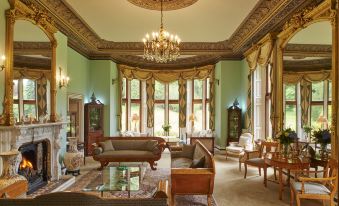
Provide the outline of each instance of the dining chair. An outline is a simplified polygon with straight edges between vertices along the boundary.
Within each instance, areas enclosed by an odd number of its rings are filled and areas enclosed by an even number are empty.
[[[259,151],[249,151],[245,150],[245,154],[247,158],[245,162],[244,161],[245,171],[244,177],[246,180],[247,174],[247,166],[253,166],[258,168],[259,170],[259,174],[261,177],[261,169],[263,169],[264,173],[264,184],[266,188],[267,186],[267,167],[271,167],[265,163],[265,158],[266,154],[279,151],[278,150],[279,144],[278,142],[272,142],[262,141],[260,147]],[[274,167],[274,174],[276,180],[276,170]],[[253,157],[255,158],[250,158]]]
[[[334,206],[335,205],[334,201],[334,197],[336,193],[337,189],[337,181],[338,163],[335,159],[330,159],[327,165],[324,170],[318,172],[324,172],[322,177],[318,178],[308,177],[304,177],[302,176],[296,179],[300,180],[292,183],[290,189],[291,196],[290,205],[292,206],[294,202],[295,198],[298,206],[300,206],[300,199],[315,199],[322,200],[323,206],[325,206],[325,201],[330,201],[330,206]]]

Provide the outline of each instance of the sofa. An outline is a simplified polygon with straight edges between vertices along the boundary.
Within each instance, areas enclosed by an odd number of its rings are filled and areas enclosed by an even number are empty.
[[[150,135],[146,132],[142,133],[143,132],[136,132],[127,130],[123,132],[120,132],[120,135],[123,137],[146,137]]]
[[[105,137],[101,138],[100,142],[95,143],[94,148],[94,152],[93,159],[101,163],[100,171],[111,162],[148,162],[150,165],[152,170],[156,170],[156,163],[161,157],[161,155],[166,146],[166,142],[162,138],[158,137],[128,137],[130,138],[122,137]]]
[[[27,199],[22,198],[14,199],[0,199],[0,205],[9,206],[65,206],[63,205],[72,206],[127,206],[125,205],[134,206],[168,206],[169,197],[169,187],[167,181],[160,181],[157,189],[151,197],[147,198],[127,198],[123,199],[119,198],[103,198],[88,193],[72,192],[63,192],[49,193],[42,195],[36,197],[32,199],[27,198]]]
[[[175,151],[171,152],[171,197],[172,201],[171,204],[175,206],[175,195],[207,195],[208,205],[211,205],[214,184],[215,172],[215,165],[214,160],[212,155],[204,145],[198,140],[194,145],[183,145],[182,151]]]

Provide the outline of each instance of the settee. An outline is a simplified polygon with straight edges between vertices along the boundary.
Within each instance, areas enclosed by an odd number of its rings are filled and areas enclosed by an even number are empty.
[[[9,206],[73,206],[127,206],[125,205],[134,206],[168,206],[169,197],[169,187],[167,181],[163,180],[159,182],[158,187],[154,194],[148,198],[124,198],[126,199],[118,198],[102,198],[89,193],[71,192],[62,192],[50,193],[38,196],[32,199],[28,198],[8,199],[0,199],[0,205]]]
[[[148,162],[150,165],[152,170],[156,170],[156,163],[161,157],[161,155],[166,146],[165,140],[159,137],[104,137],[98,142],[94,145],[94,152],[93,159],[101,163],[100,169],[106,166],[111,162]]]
[[[197,140],[194,145],[184,145],[182,151],[175,151],[171,152],[171,193],[172,205],[176,204],[175,203],[175,195],[207,195],[208,205],[211,205],[214,184],[215,172],[215,165],[214,160],[212,155],[204,145],[198,140]]]

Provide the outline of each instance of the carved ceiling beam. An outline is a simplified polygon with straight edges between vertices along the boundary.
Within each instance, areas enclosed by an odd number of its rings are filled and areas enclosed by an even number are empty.
[[[14,55],[41,55],[47,57],[51,57],[52,51],[51,45],[50,42],[14,42]]]
[[[293,70],[300,71],[300,70],[307,71],[312,71],[327,70],[331,70],[332,66],[332,61],[331,57],[326,59],[307,60],[284,60],[284,71],[295,71]]]
[[[332,56],[332,47],[331,45],[327,45],[307,44],[287,44],[287,45],[284,51],[284,56],[303,57],[326,57],[331,58]]]
[[[34,57],[22,56],[14,55],[14,67],[17,68],[25,68],[38,69],[51,70],[51,59],[47,58],[38,58]]]

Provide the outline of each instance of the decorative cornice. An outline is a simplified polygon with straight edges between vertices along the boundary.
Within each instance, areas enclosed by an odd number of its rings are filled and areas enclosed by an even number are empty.
[[[24,56],[14,55],[14,67],[17,68],[25,68],[36,69],[51,70],[51,59],[47,58],[40,58]]]
[[[163,3],[163,10],[166,11],[181,9],[186,7],[190,6],[198,1],[199,0],[164,0]],[[152,10],[160,10],[161,6],[160,5],[160,0],[126,0],[133,4],[139,7]]]
[[[286,20],[290,18],[295,11],[313,4],[318,4],[321,0],[260,0],[254,8],[243,22],[234,33],[229,40],[218,42],[184,42],[181,46],[181,54],[191,54],[200,56],[198,62],[190,61],[191,66],[202,63],[204,58],[207,56],[210,58],[205,59],[206,64],[210,63],[212,58],[214,62],[223,59],[238,59],[243,57],[243,53],[250,48],[253,42],[257,42],[264,36],[272,30],[277,31],[281,29]],[[143,51],[143,45],[139,42],[114,42],[101,39],[65,0],[24,0],[34,2],[39,8],[49,13],[51,17],[54,21],[58,29],[68,37],[68,43],[70,47],[90,59],[110,59],[127,64],[131,62],[131,56],[138,55],[142,55]],[[142,65],[149,67],[158,67],[156,63],[142,61],[139,65],[143,67]],[[171,65],[181,67],[181,62],[177,61]],[[166,67],[170,65],[163,65]]]
[[[312,71],[327,70],[331,70],[332,65],[332,61],[331,58],[327,58],[325,59],[307,60],[284,60],[284,71]]]
[[[332,46],[330,45],[309,44],[287,44],[284,51],[284,56],[301,57],[326,57],[330,58],[332,55]]]
[[[15,41],[13,46],[14,48],[14,55],[41,55],[46,57],[50,57],[52,53],[51,43],[49,42],[21,42]]]

